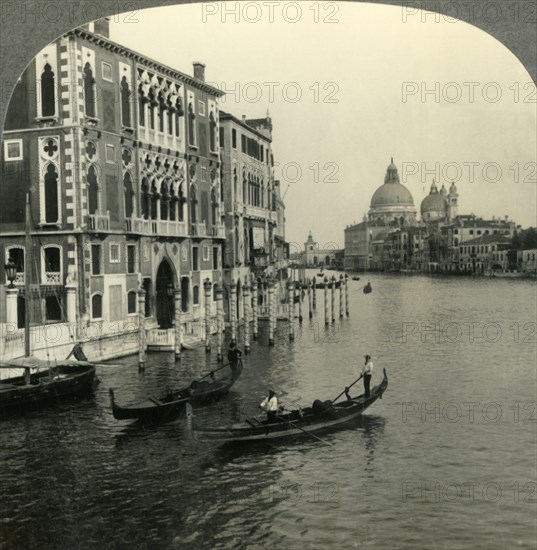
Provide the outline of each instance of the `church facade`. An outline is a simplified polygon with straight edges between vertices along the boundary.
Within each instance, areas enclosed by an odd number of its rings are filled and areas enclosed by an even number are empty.
[[[420,219],[418,220],[413,198],[409,190],[400,182],[397,168],[392,160],[387,169],[384,182],[373,195],[368,213],[361,223],[348,226],[345,230],[345,244],[344,265],[346,270],[399,270],[461,272],[484,272],[492,268],[493,254],[505,248],[505,239],[513,236],[518,228],[515,223],[507,219],[484,220],[473,215],[459,215],[459,196],[457,186],[452,182],[447,190],[445,184],[438,189],[437,183],[433,180],[429,193],[420,203]],[[486,236],[491,260],[486,262],[481,257],[468,262],[467,251],[460,243],[482,236]]]

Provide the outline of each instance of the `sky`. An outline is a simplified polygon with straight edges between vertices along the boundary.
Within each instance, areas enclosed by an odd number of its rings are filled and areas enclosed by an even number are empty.
[[[276,164],[275,177],[280,180],[286,206],[286,240],[303,244],[310,230],[318,244],[343,246],[345,226],[362,220],[369,208],[372,194],[382,183],[392,156],[404,185],[411,191],[417,211],[434,178],[439,186],[455,180],[459,193],[459,213],[484,217],[507,216],[524,227],[537,225],[537,97],[532,79],[517,58],[495,38],[464,22],[409,14],[405,22],[401,7],[368,4],[299,2],[298,11],[295,3],[274,3],[271,11],[264,2],[236,3],[237,11],[225,13],[221,2],[146,9],[111,21],[111,39],[190,75],[193,60],[206,63],[206,80],[229,93],[221,100],[220,108],[238,117],[261,118],[269,111],[273,124],[273,151]],[[231,11],[236,4],[228,3],[225,8]]]

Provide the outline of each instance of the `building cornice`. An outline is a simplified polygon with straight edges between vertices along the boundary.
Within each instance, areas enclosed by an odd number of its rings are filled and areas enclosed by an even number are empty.
[[[116,43],[109,39],[80,28],[76,28],[68,32],[65,36],[77,36],[106,49],[124,56],[163,74],[171,78],[178,79],[191,86],[218,97],[222,97],[225,93],[218,89],[211,86],[206,83],[166,65],[143,55],[140,53]]]

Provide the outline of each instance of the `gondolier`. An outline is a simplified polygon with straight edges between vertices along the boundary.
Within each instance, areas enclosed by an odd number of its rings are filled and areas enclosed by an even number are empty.
[[[365,397],[368,398],[370,395],[370,384],[372,376],[373,364],[372,360],[370,355],[365,355],[365,362],[362,371],[363,380],[365,393]]]
[[[237,348],[235,343],[231,342],[229,347],[228,354],[228,359],[230,366],[231,370],[234,372],[237,368],[238,362],[242,355],[242,352]]]
[[[260,404],[260,408],[261,408],[267,412],[267,419],[269,422],[273,422],[277,421],[277,414],[279,406],[278,405],[278,400],[274,391],[273,390],[269,390],[268,398],[267,396],[264,401]]]

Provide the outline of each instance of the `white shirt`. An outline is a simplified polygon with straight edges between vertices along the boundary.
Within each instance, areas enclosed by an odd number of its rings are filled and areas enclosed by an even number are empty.
[[[366,364],[363,366],[362,371],[362,375],[367,375],[365,374],[372,375],[373,366],[373,362],[370,360],[368,360]]]
[[[278,401],[276,396],[271,397],[269,400],[268,396],[260,405],[264,410],[269,411],[274,411],[274,412],[278,410]]]

